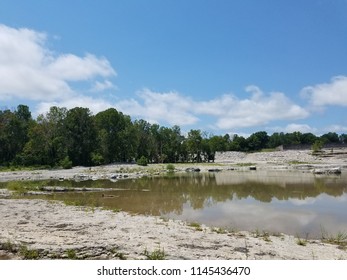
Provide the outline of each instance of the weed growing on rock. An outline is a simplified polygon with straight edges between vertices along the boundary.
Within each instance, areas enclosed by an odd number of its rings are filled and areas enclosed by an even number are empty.
[[[322,242],[338,245],[340,249],[346,249],[347,247],[347,233],[345,232],[338,232],[338,233],[334,235],[327,233],[327,232],[322,226],[321,228],[322,236],[321,238]]]
[[[24,259],[29,260],[39,259],[39,252],[36,250],[32,250],[27,248],[27,246],[23,245],[21,246],[19,251],[21,255],[22,255]]]
[[[188,225],[194,228],[195,228],[196,231],[203,231],[203,230],[200,224],[195,222],[193,222]]]
[[[73,249],[69,249],[68,251],[67,249],[66,255],[67,253],[67,258],[71,260],[73,260],[77,259],[77,255],[75,250]]]
[[[146,248],[143,254],[146,256],[147,260],[165,260],[166,255],[164,249],[161,250],[160,247],[152,252],[149,252]]]
[[[9,240],[8,239],[5,243],[1,243],[0,245],[0,249],[10,252],[14,253],[18,251],[17,250],[15,244],[14,244]]]
[[[296,243],[300,246],[306,246],[308,242],[308,234],[307,232],[306,237],[305,239],[300,238],[297,234],[297,241]]]

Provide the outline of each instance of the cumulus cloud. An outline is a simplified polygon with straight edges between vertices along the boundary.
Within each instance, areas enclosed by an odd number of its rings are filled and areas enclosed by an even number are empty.
[[[102,82],[98,81],[97,80],[91,90],[93,92],[98,92],[103,91],[109,89],[117,89],[117,88],[111,81],[107,80],[106,80]]]
[[[225,95],[217,99],[201,103],[199,109],[200,113],[210,113],[218,117],[216,125],[220,129],[226,129],[250,127],[254,126],[263,125],[276,120],[292,120],[306,118],[309,114],[305,109],[294,103],[282,93],[278,92],[273,92],[265,95],[257,86],[248,86],[245,90],[251,94],[250,98],[240,99],[233,95]]]
[[[304,97],[308,98],[311,105],[315,107],[321,107],[333,105],[340,106],[347,106],[347,76],[336,76],[331,79],[330,83],[324,83],[312,86],[308,86],[304,88],[301,93]]]
[[[240,99],[231,94],[226,94],[214,99],[205,101],[197,101],[189,97],[184,96],[176,92],[168,92],[160,93],[145,89],[138,93],[138,99],[124,100],[116,104],[124,112],[133,116],[138,116],[156,122],[164,121],[171,124],[186,125],[194,124],[198,122],[200,116],[205,115],[215,117],[217,129],[231,129],[249,127],[266,124],[266,123],[277,120],[292,120],[304,118],[308,116],[308,112],[303,108],[295,104],[282,93],[275,92],[268,94],[264,94],[258,87],[250,86],[245,89],[251,94],[250,98]]]
[[[317,130],[318,129],[314,128],[307,124],[302,124],[290,123],[292,124],[288,124],[282,131],[290,133],[298,131],[304,133],[316,132]]]
[[[115,71],[111,66],[108,60],[103,57],[99,58],[92,54],[87,54],[81,57],[71,54],[56,54],[46,46],[47,38],[47,34],[24,28],[12,28],[5,25],[0,25],[0,100],[4,100],[14,98],[18,98],[28,100],[38,100],[48,102],[65,101],[70,98],[74,98],[78,96],[76,89],[71,86],[70,82],[88,82],[93,83],[99,78],[103,79],[117,75]],[[94,85],[100,89],[102,86],[110,88],[110,82],[99,84]]]
[[[220,129],[232,131],[241,128],[264,125],[273,121],[284,120],[291,121],[306,118],[309,114],[307,110],[291,101],[284,93],[278,92],[263,93],[257,86],[251,85],[244,90],[249,94],[246,98],[241,98],[233,94],[225,94],[212,99],[199,101],[174,91],[164,92],[156,92],[146,88],[138,92],[134,98],[111,100],[97,93],[116,88],[110,79],[117,75],[110,63],[106,58],[88,54],[81,56],[69,53],[57,54],[47,46],[48,34],[25,28],[13,28],[0,24],[0,100],[18,99],[24,102],[32,100],[37,102],[37,113],[43,113],[49,110],[50,106],[57,106],[71,108],[76,106],[87,107],[94,113],[113,107],[133,117],[142,118],[154,123],[167,123],[173,125],[194,125],[206,117],[213,117],[205,126]],[[336,102],[345,100],[347,106],[345,86],[347,82],[347,77],[336,77],[330,84],[317,86],[304,89],[308,96],[320,104],[327,104],[323,97],[328,88],[337,93]],[[83,95],[76,87],[82,84],[86,91]]]
[[[94,98],[89,96],[79,95],[75,95],[70,98],[62,100],[57,101],[45,102],[39,102],[36,108],[36,114],[41,114],[45,113],[49,111],[50,107],[54,106],[61,107],[65,107],[69,109],[73,108],[77,106],[80,107],[89,108],[91,112],[95,114],[101,111],[103,111],[112,107],[114,107],[114,105],[107,101],[99,98]]]
[[[187,97],[183,96],[176,92],[170,92],[162,93],[154,92],[148,89],[143,89],[136,94],[140,100],[133,99],[120,101],[116,105],[119,109],[127,114],[143,118],[149,121],[157,123],[158,122],[164,121],[172,125],[190,125],[195,123],[198,121],[198,117],[193,114],[192,110],[193,100]]]

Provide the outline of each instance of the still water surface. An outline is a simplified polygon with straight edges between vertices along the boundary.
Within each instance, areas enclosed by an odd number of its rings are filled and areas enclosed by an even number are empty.
[[[87,204],[115,209],[121,209],[128,212],[159,216],[206,224],[206,225],[238,230],[266,230],[272,232],[281,232],[289,234],[304,236],[308,234],[309,238],[321,237],[322,229],[332,234],[340,232],[347,233],[347,177],[345,173],[340,176],[317,176],[309,173],[274,171],[235,172],[235,171],[217,173],[173,175],[159,178],[145,178],[134,180],[123,180],[115,182],[103,181],[69,182],[75,187],[92,187],[113,188],[103,192],[64,193],[54,194],[51,198],[67,201],[76,204]],[[63,182],[50,182],[58,185]]]

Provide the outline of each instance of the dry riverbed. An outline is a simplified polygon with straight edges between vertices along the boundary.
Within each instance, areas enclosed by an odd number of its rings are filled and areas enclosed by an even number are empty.
[[[196,224],[190,225],[181,221],[166,220],[159,217],[133,215],[123,212],[115,212],[98,208],[67,206],[60,202],[56,202],[40,200],[10,199],[8,190],[0,190],[0,259],[41,258],[45,259],[64,258],[97,259],[145,259],[149,257],[163,257],[167,259],[342,259],[347,260],[346,244],[329,244],[320,240],[305,240],[279,233],[251,232],[227,232],[221,229],[211,228]],[[317,169],[341,168],[343,173],[347,165],[345,151],[326,157],[311,156],[310,151],[287,151],[285,152],[259,153],[250,154],[232,153],[220,155],[217,159],[218,164],[197,166],[175,165],[177,171],[183,171],[189,167],[199,168],[202,172],[211,169],[226,170],[241,168],[247,168],[252,164],[258,169],[282,169],[299,168],[308,172]],[[89,168],[79,167],[68,170],[52,170],[0,172],[0,181],[22,180],[67,179],[111,179],[136,178],[146,175],[157,175],[165,171],[165,165],[152,166],[144,168],[132,165],[112,165],[103,167]]]

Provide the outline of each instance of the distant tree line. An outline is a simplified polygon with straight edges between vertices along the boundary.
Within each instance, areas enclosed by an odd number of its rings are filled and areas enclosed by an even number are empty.
[[[213,161],[216,151],[242,151],[249,152],[286,145],[329,143],[347,143],[347,135],[330,132],[319,137],[311,133],[294,132],[290,133],[274,133],[270,136],[264,131],[255,132],[247,138],[235,134],[231,136],[227,134],[223,136],[210,135],[200,130],[191,129],[187,135],[183,135],[179,126],[167,127],[149,123],[143,119],[132,121],[130,117],[112,108],[106,110],[93,115],[88,108],[77,107],[69,110],[65,108],[51,107],[48,112],[33,119],[28,106],[24,105],[19,105],[16,110],[0,110],[0,166],[39,166],[62,167],[67,168],[78,165],[89,166],[120,162],[131,162],[141,159],[151,163],[165,163]]]

